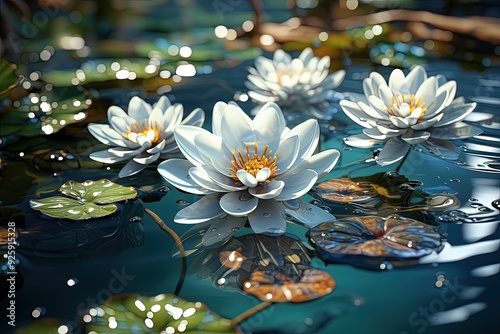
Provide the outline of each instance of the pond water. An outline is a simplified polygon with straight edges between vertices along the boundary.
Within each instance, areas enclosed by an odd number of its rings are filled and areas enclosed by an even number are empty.
[[[155,74],[139,73],[138,84],[108,79],[90,79],[89,74],[101,64],[111,65],[131,50],[113,51],[88,37],[87,43],[95,43],[95,50],[90,56],[72,57],[67,50],[56,51],[48,63],[26,61],[18,68],[26,73],[41,71],[41,78],[54,85],[54,101],[67,96],[86,103],[86,117],[83,122],[75,122],[52,134],[20,135],[2,138],[0,178],[2,228],[14,221],[17,230],[15,312],[16,328],[39,318],[55,318],[70,327],[81,320],[86,310],[101,304],[112,295],[134,293],[151,296],[177,292],[182,299],[202,302],[221,317],[232,319],[262,302],[257,298],[229,285],[220,284],[221,271],[205,262],[218,248],[201,249],[186,258],[186,276],[175,242],[144,209],[151,210],[182,238],[192,226],[174,223],[173,218],[179,210],[196,201],[200,197],[179,191],[159,175],[154,164],[137,175],[119,179],[117,175],[123,164],[107,165],[90,160],[89,153],[105,148],[86,131],[87,123],[104,121],[107,107],[114,104],[125,108],[131,96],[138,95],[152,104],[160,93],[183,105],[186,113],[198,107],[206,112],[205,128],[210,129],[212,108],[216,102],[236,100],[248,114],[256,106],[246,95],[245,78],[259,53],[271,58],[272,54],[255,48],[227,52],[216,38],[205,44],[200,40],[213,33],[213,25],[235,26],[250,10],[246,3],[220,15],[203,1],[191,8],[176,4],[162,5],[168,19],[157,14],[158,6],[148,7],[150,16],[137,15],[147,21],[123,26],[120,33],[110,30],[119,49],[123,32],[140,39],[146,49],[154,42],[158,50],[172,41],[180,45],[191,45],[197,73],[194,77],[177,76],[180,82],[158,79],[161,69],[155,69]],[[329,274],[335,281],[335,289],[322,297],[302,303],[274,303],[241,323],[239,328],[245,333],[457,333],[493,333],[500,325],[497,315],[500,292],[498,284],[500,235],[498,227],[500,220],[500,134],[499,125],[500,67],[493,61],[460,61],[427,53],[421,59],[429,75],[443,74],[446,78],[457,82],[457,95],[478,105],[466,121],[483,129],[482,135],[456,142],[462,148],[458,160],[446,160],[421,150],[411,150],[401,165],[380,166],[369,160],[372,150],[346,147],[342,139],[361,129],[343,113],[336,98],[329,108],[333,119],[322,122],[321,150],[335,148],[342,153],[338,163],[321,181],[343,178],[370,178],[397,170],[415,189],[429,196],[444,196],[453,203],[396,205],[370,207],[333,203],[321,197],[316,187],[301,199],[329,211],[338,218],[398,214],[434,226],[444,237],[443,245],[434,253],[412,261],[355,262],[347,260],[328,265],[315,254],[311,255],[309,265]],[[80,182],[104,179],[139,190],[139,200],[118,203],[118,213],[98,220],[74,221],[47,217],[30,208],[29,201],[56,193],[60,186],[69,180]],[[346,68],[346,77],[336,91],[362,93],[362,80],[375,70],[387,78],[394,67],[382,65],[365,57],[350,54],[333,61],[333,69]],[[287,233],[308,245],[295,251],[301,254],[312,249],[307,226],[288,224]],[[16,329],[6,323],[4,313],[12,299],[6,297],[7,285],[2,285],[2,334]],[[267,16],[276,21],[288,19],[288,12],[280,5],[269,6]],[[86,70],[87,82],[81,80],[83,92],[69,83],[79,69]],[[193,231],[183,245],[187,250],[199,248],[199,233]],[[147,55],[137,47],[129,61],[148,61]],[[170,59],[162,69],[173,75],[178,59]],[[48,39],[28,44],[40,53]],[[146,27],[151,38],[141,38],[137,26]],[[164,20],[155,28],[170,32],[163,35],[151,31],[158,19]],[[245,227],[236,234],[240,241],[252,231]],[[32,87],[22,87],[28,91],[43,85],[31,77]],[[26,102],[43,96],[45,87]],[[384,50],[384,42],[370,48]],[[67,15],[64,10],[55,16]],[[180,292],[179,277],[183,278]]]

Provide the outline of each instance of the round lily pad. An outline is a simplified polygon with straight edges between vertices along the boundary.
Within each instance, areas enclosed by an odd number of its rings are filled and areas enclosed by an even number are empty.
[[[118,209],[114,202],[122,201],[135,198],[137,196],[137,192],[135,188],[122,186],[107,179],[103,179],[96,181],[88,180],[81,183],[70,180],[61,186],[59,190],[64,196],[55,196],[44,198],[30,200],[31,209],[38,210],[51,217],[58,218],[63,218],[75,220],[81,220],[104,217],[113,213]]]
[[[237,333],[231,325],[231,320],[223,318],[209,310],[207,306],[199,302],[188,302],[172,294],[162,294],[154,296],[133,295],[122,295],[113,297],[104,304],[89,310],[83,317],[85,324],[85,333],[91,333],[95,332],[100,334],[111,333],[115,334],[122,333],[126,334],[133,333],[183,333],[187,334],[198,333]]]
[[[326,262],[352,262],[359,265],[357,261],[369,258],[379,259],[381,264],[384,260],[401,260],[418,258],[441,250],[443,246],[443,237],[435,227],[412,219],[395,215],[387,217],[371,216],[345,218],[323,223],[309,230],[310,239],[317,249],[319,257]]]

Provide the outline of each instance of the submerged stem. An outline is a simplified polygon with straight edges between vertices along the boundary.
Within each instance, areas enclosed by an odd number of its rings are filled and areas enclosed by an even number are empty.
[[[181,240],[179,236],[161,220],[159,216],[155,213],[149,209],[145,208],[145,212],[151,216],[156,222],[160,227],[163,230],[169,234],[175,241],[180,253],[181,257],[181,271],[180,275],[174,294],[178,296],[183,285],[186,274],[186,258],[184,248]]]
[[[272,302],[262,302],[239,315],[232,320],[231,325],[233,327],[234,327],[255,314],[267,307],[273,304]]]

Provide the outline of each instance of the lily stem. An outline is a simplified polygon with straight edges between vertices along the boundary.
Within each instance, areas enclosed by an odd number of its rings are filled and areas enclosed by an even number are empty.
[[[175,232],[164,223],[158,215],[149,209],[145,207],[145,212],[151,216],[154,219],[161,229],[168,233],[175,241],[180,253],[181,257],[181,271],[180,275],[174,294],[178,296],[182,288],[186,274],[186,258],[185,251],[180,238]]]
[[[232,320],[231,325],[233,327],[234,327],[250,317],[269,306],[273,304],[272,302],[262,302],[239,315]]]

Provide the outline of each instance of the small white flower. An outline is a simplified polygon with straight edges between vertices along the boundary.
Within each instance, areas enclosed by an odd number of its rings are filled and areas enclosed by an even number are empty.
[[[476,106],[476,103],[464,103],[463,96],[455,99],[456,87],[456,81],[448,81],[441,75],[428,77],[425,69],[421,66],[416,66],[406,77],[400,69],[393,70],[387,83],[380,74],[373,72],[363,82],[364,96],[359,94],[352,94],[355,101],[342,100],[340,104],[347,116],[360,125],[364,127],[363,134],[349,136],[344,139],[346,144],[357,147],[367,148],[380,143],[386,142],[376,161],[381,165],[388,165],[398,161],[406,155],[411,146],[422,145],[437,155],[452,159],[457,158],[459,150],[450,140],[467,138],[480,134],[482,130],[461,121],[467,117]]]
[[[178,212],[173,221],[180,223],[199,223],[227,215],[230,223],[243,225],[247,218],[255,233],[283,233],[286,228],[284,213],[286,201],[297,199],[308,192],[317,180],[327,174],[335,165],[340,155],[337,150],[332,149],[313,155],[319,140],[320,130],[316,120],[308,120],[292,129],[287,128],[281,109],[275,103],[268,103],[261,108],[253,120],[234,103],[228,104],[219,101],[214,107],[213,116],[212,133],[204,129],[191,126],[178,126],[174,132],[175,138],[182,152],[188,160],[172,159],[162,162],[158,167],[158,171],[166,180],[179,189],[193,194],[206,195],[196,202]]]
[[[300,112],[311,115],[322,120],[327,114],[324,110],[329,106],[329,101],[334,90],[344,80],[345,70],[339,70],[329,75],[330,57],[326,56],[321,58],[314,56],[311,48],[305,48],[298,58],[292,59],[290,55],[279,49],[275,52],[272,60],[260,56],[255,59],[255,68],[250,67],[248,76],[245,85],[249,90],[248,95],[259,103],[275,102],[286,113]]]
[[[199,108],[195,110],[183,120],[183,107],[180,103],[172,105],[166,96],[163,96],[152,106],[138,97],[134,97],[130,100],[127,112],[116,106],[109,107],[107,115],[109,124],[98,124],[92,123],[88,125],[89,132],[101,142],[111,147],[105,150],[91,153],[89,158],[104,163],[112,163],[130,160],[119,172],[119,177],[126,177],[142,171],[149,164],[161,158],[166,158],[171,154],[179,153],[172,131],[180,124],[187,124],[198,127],[202,126],[204,119],[204,112]]]

